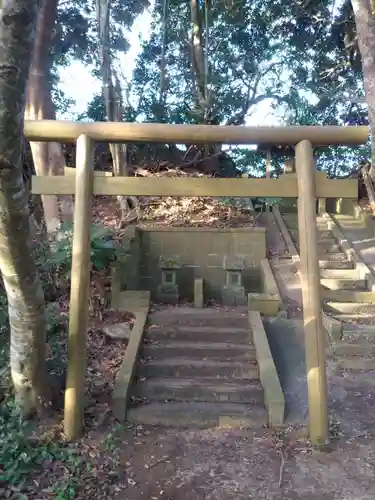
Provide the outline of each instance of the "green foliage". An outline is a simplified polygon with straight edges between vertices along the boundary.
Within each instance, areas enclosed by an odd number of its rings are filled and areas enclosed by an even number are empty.
[[[103,94],[96,94],[87,106],[87,110],[83,113],[78,116],[77,120],[88,121],[107,121],[107,117],[105,104]],[[128,106],[124,106],[122,120],[129,122],[134,122],[136,118],[135,110]]]
[[[15,491],[21,495],[16,498],[23,498],[22,493],[27,485],[32,479],[36,472],[40,472],[45,467],[51,467],[51,471],[62,467],[66,470],[61,480],[57,479],[55,485],[48,490],[54,499],[67,500],[75,498],[79,483],[79,476],[83,463],[82,458],[75,454],[63,442],[49,441],[42,442],[33,437],[34,427],[32,423],[21,421],[16,403],[9,399],[0,408],[0,492],[2,485],[7,486],[12,485]]]
[[[51,302],[46,305],[45,310],[45,314],[47,330],[47,335],[49,336],[54,334],[58,331],[61,326],[61,318],[60,311],[58,306],[55,302]]]
[[[288,66],[288,45],[277,42],[279,31],[272,2],[261,0],[250,3],[245,0],[239,0],[229,6],[224,1],[212,2],[209,15],[209,45],[207,49],[209,64],[209,74],[208,79],[210,115],[213,123],[242,123],[246,117],[250,116],[257,104],[266,99],[282,100],[286,99],[285,87],[282,82],[282,73]],[[174,0],[168,3],[168,26],[166,54],[166,72],[167,82],[165,107],[161,105],[159,97],[160,69],[163,39],[162,24],[162,2],[157,2],[153,14],[153,20],[150,39],[144,45],[133,76],[133,90],[140,103],[139,113],[148,121],[160,120],[172,123],[199,123],[202,119],[202,109],[197,101],[196,84],[192,76],[192,61],[190,47],[190,33],[192,28],[190,18],[190,5],[188,1],[178,1]]]
[[[98,48],[99,40],[97,20],[97,0],[74,0],[72,1],[59,3],[52,47],[53,62],[57,66],[66,66],[73,58],[86,64],[92,64],[95,68],[99,68],[99,55]],[[110,33],[112,37],[109,41],[111,50],[124,52],[129,48],[126,30],[131,27],[135,19],[148,5],[148,0],[111,0],[111,6]]]
[[[4,291],[4,295],[0,295],[0,336],[5,334],[5,333],[8,329],[8,305],[7,298],[5,293]]]
[[[112,238],[112,234],[111,230],[101,225],[93,224],[91,230],[91,261],[92,269],[100,270],[104,269],[115,259],[116,253],[115,243]],[[70,277],[72,261],[72,253],[73,231],[72,224],[68,223],[61,228],[57,241],[55,242],[51,252],[51,263],[55,266],[58,273],[68,278]]]
[[[361,63],[355,40],[356,31],[350,0],[338,3],[333,0],[315,0],[307,2],[296,2],[257,0],[253,2],[220,0],[210,3],[208,34],[208,46],[202,47],[208,55],[209,74],[207,82],[210,123],[233,124],[246,122],[264,101],[268,101],[276,116],[283,124],[314,125],[342,125],[367,124],[367,113],[361,71]],[[198,100],[190,46],[192,25],[189,0],[169,0],[168,7],[165,89],[165,100],[160,100],[160,76],[163,47],[163,2],[155,1],[149,35],[138,58],[129,93],[127,81],[123,86],[126,102],[137,103],[133,110],[130,105],[124,112],[123,120],[176,123],[199,123],[203,120],[202,105]],[[60,8],[61,28],[60,39],[69,40],[62,52],[87,62],[92,61],[97,73],[98,66],[96,46],[95,2],[76,1]],[[110,45],[115,58],[121,47],[126,49],[126,30],[120,29],[132,24],[136,16],[144,10],[147,2],[115,0],[112,4]],[[332,176],[350,171],[358,162],[358,148],[327,148],[316,151],[319,169],[326,171]],[[264,155],[243,146],[238,153],[233,148],[229,154],[240,169],[258,176],[264,175],[265,167]],[[79,119],[106,120],[102,96],[95,96],[87,110]],[[278,176],[282,169],[283,158],[272,158],[273,175]],[[367,145],[359,151],[365,157],[370,153]],[[82,46],[83,53],[81,57],[77,48]],[[79,29],[75,32],[72,28],[76,23]],[[205,24],[202,19],[203,32],[205,36]]]

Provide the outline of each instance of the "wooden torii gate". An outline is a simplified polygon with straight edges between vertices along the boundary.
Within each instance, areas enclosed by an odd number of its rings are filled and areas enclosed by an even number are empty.
[[[83,123],[64,121],[25,121],[25,135],[31,141],[77,142],[76,176],[34,176],[32,182],[33,194],[58,195],[75,194],[73,250],[69,324],[69,362],[65,398],[64,428],[67,439],[75,439],[82,433],[84,378],[86,363],[86,339],[88,320],[88,300],[89,292],[92,208],[92,195],[251,197],[273,198],[282,197],[298,198],[298,215],[300,246],[300,269],[303,304],[307,373],[310,439],[317,444],[325,444],[328,439],[327,389],[325,347],[325,332],[322,319],[315,198],[357,198],[357,181],[349,179],[343,180],[332,180],[316,175],[313,154],[313,146],[344,145],[358,145],[367,142],[369,132],[367,127],[306,126],[296,127],[260,127],[118,123],[105,122]],[[139,178],[95,177],[93,167],[94,145],[95,141],[111,143],[174,143],[269,144],[294,146],[297,178],[263,179]]]

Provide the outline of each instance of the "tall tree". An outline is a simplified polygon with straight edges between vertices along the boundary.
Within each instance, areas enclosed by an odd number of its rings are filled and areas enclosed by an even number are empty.
[[[33,120],[55,119],[55,108],[52,99],[52,42],[59,0],[42,0],[38,18],[35,44],[30,69],[28,85],[28,95],[25,118]],[[65,160],[61,144],[52,142],[51,143],[33,142],[31,146],[35,168],[37,175],[64,175]],[[57,196],[43,195],[42,198],[45,215],[46,227],[49,234],[53,235],[59,227],[61,220],[60,213],[62,208],[63,215],[68,216],[72,214],[72,197],[66,197],[59,200]]]
[[[22,178],[22,149],[24,116],[26,97],[26,87],[35,35],[38,10],[38,0],[1,0],[0,5],[0,267],[8,300],[11,341],[11,370],[16,396],[26,417],[35,410],[44,391],[46,382],[45,373],[45,325],[43,293],[31,244],[31,232],[27,197]]]
[[[110,44],[110,24],[111,0],[97,0],[97,10],[99,34],[100,58],[100,70],[102,81],[103,94],[107,116],[109,121],[115,122],[122,121],[123,112],[122,93],[118,75],[113,72],[112,66]],[[110,148],[113,166],[113,174],[116,176],[128,176],[126,144],[110,144]],[[133,208],[138,211],[138,201],[133,197],[128,197],[118,196],[118,200],[121,208],[121,222],[129,221],[129,212],[128,208]],[[133,218],[137,217],[136,213]]]
[[[368,112],[371,129],[372,165],[370,172],[371,176],[375,181],[375,4],[374,0],[352,0],[352,4],[355,18],[359,46],[361,54],[366,98],[368,106]]]
[[[118,43],[113,43],[111,32],[111,25],[116,24],[116,2],[112,0],[97,0],[97,12],[99,36],[99,46],[100,62],[99,71],[102,82],[102,88],[107,119],[114,122],[122,121],[124,115],[123,94],[119,76],[117,72],[113,70],[113,59],[119,46]],[[127,144],[111,144],[110,149],[112,158],[113,172],[114,176],[126,176],[129,174],[127,166]],[[129,222],[137,218],[139,207],[138,200],[134,197],[129,197],[119,196],[118,199],[121,209],[121,223]],[[142,12],[149,4],[148,0],[142,0],[135,3],[131,0],[128,2],[123,2],[123,16],[127,19],[127,23],[130,24],[136,15]]]
[[[153,11],[150,39],[144,45],[134,73],[133,92],[141,101],[140,114],[148,120],[161,120],[173,123],[213,123],[242,124],[253,112],[257,104],[268,99],[278,102],[286,98],[285,88],[282,84],[281,75],[288,66],[289,45],[279,42],[280,34],[279,22],[284,10],[275,11],[279,3],[261,0],[250,3],[246,0],[231,2],[220,0],[216,2],[189,0],[182,1],[172,0],[168,2],[167,46],[165,46],[165,2],[158,0]],[[163,79],[164,109],[160,109],[160,70],[167,72]]]

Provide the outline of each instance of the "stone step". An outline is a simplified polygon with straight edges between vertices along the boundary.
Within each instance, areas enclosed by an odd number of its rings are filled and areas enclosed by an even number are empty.
[[[247,344],[252,338],[252,334],[248,325],[246,328],[231,327],[193,326],[166,326],[157,325],[148,328],[145,333],[145,340],[172,341],[177,341],[181,340],[191,342],[226,342],[230,341],[231,344]]]
[[[333,278],[321,278],[321,284],[323,288],[330,291],[351,290],[357,290],[366,291],[367,283],[366,279],[357,279]]]
[[[367,342],[359,343],[347,343],[340,341],[332,346],[332,352],[337,356],[363,356],[361,357],[371,356],[375,355],[375,344],[368,344]]]
[[[342,251],[340,246],[335,239],[320,239],[322,240],[318,240],[318,242],[319,250],[322,251],[323,250],[327,252],[334,253],[340,252]]]
[[[358,305],[363,304],[374,304],[375,300],[375,292],[369,291],[347,290],[328,290],[323,288],[321,291],[321,296],[323,300],[327,300],[332,302],[357,303]]]
[[[194,376],[204,378],[208,378],[218,379],[223,378],[228,379],[255,380],[259,378],[259,372],[258,365],[251,362],[200,360],[174,358],[168,358],[170,359],[153,360],[142,362],[142,359],[137,363],[136,370],[137,377],[190,377]]]
[[[336,214],[335,217],[337,220],[348,221],[356,221],[359,220],[352,216],[354,215],[346,214]]]
[[[375,336],[375,324],[363,324],[356,322],[352,322],[354,323],[345,323],[343,331],[343,334],[348,333],[348,335],[362,334],[366,335],[366,334]]]
[[[321,241],[319,242],[318,243],[318,250],[319,254],[326,253],[330,255],[333,254],[339,254],[343,253],[340,246],[338,244],[334,244],[328,243],[330,244],[325,244],[325,243]]]
[[[190,326],[232,327],[239,328],[246,328],[248,324],[248,312],[246,306],[238,306],[240,307],[216,308],[212,307],[199,309],[190,307],[182,307],[168,308],[153,312],[149,315],[148,322],[150,324],[168,326],[179,326],[177,325]]]
[[[268,415],[265,407],[251,406],[247,404],[224,403],[174,402],[172,403],[156,403],[146,404],[136,408],[132,408],[128,411],[127,416],[128,421],[133,424],[161,426],[180,428],[210,428],[218,426],[231,428],[240,428],[261,427],[267,425],[268,421]]]
[[[348,260],[346,256],[343,252],[331,252],[333,253],[328,252],[324,253],[320,252],[320,260],[325,260],[331,262],[345,262]]]
[[[375,344],[375,326],[367,325],[362,325],[357,323],[353,325],[348,326],[347,322],[344,326],[341,339],[338,343],[355,344],[362,345]]]
[[[345,325],[361,324],[363,326],[372,325],[375,320],[375,315],[371,314],[343,313],[332,313],[332,311],[327,311],[333,318],[341,322]]]
[[[335,214],[335,218],[338,222],[343,224],[343,226],[347,227],[347,226],[364,228],[364,224],[362,220],[349,215],[341,215],[337,214],[336,216]]]
[[[329,241],[333,244],[336,244],[337,242],[336,238],[333,235],[332,231],[323,229],[318,231],[318,235],[319,241],[324,242]]]
[[[338,368],[344,370],[355,370],[364,371],[375,370],[375,357],[351,356],[341,356],[338,360]]]
[[[239,380],[233,383],[223,381],[217,382],[211,379],[199,378],[155,378],[153,379],[140,380],[132,387],[132,396],[149,401],[163,401],[167,400],[182,401],[223,402],[259,404],[263,405],[263,389],[259,381],[248,381],[244,382]]]
[[[320,273],[321,279],[350,280],[359,280],[359,273],[357,269],[321,269]]]
[[[234,360],[238,361],[240,360],[247,361],[256,360],[256,352],[254,346],[249,344],[234,344],[227,342],[195,342],[181,341],[159,342],[155,341],[147,344],[142,347],[141,354],[143,358],[161,359],[170,358],[180,358],[220,360],[225,361]]]
[[[349,316],[351,315],[361,317],[359,316],[368,317],[375,317],[375,304],[369,303],[342,302],[341,302],[329,301],[323,304],[323,308],[328,312],[346,315]]]
[[[355,263],[354,261],[344,260],[336,260],[325,258],[324,259],[320,258],[319,261],[319,266],[321,270],[325,270],[346,269],[355,269]]]

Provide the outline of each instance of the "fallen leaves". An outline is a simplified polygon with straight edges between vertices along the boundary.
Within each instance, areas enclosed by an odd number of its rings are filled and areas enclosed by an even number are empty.
[[[146,226],[205,227],[216,227],[220,228],[250,226],[254,224],[254,214],[250,208],[249,200],[235,198],[228,200],[206,197],[177,197],[173,196],[161,197],[145,197],[139,196],[141,216],[137,223]],[[108,227],[117,228],[121,215],[117,201],[112,197],[97,197],[94,207],[94,220]],[[139,168],[134,175],[145,177],[174,177],[178,178],[197,177],[208,177],[198,172],[189,173],[178,169],[170,169],[157,172],[151,172],[145,169]]]

